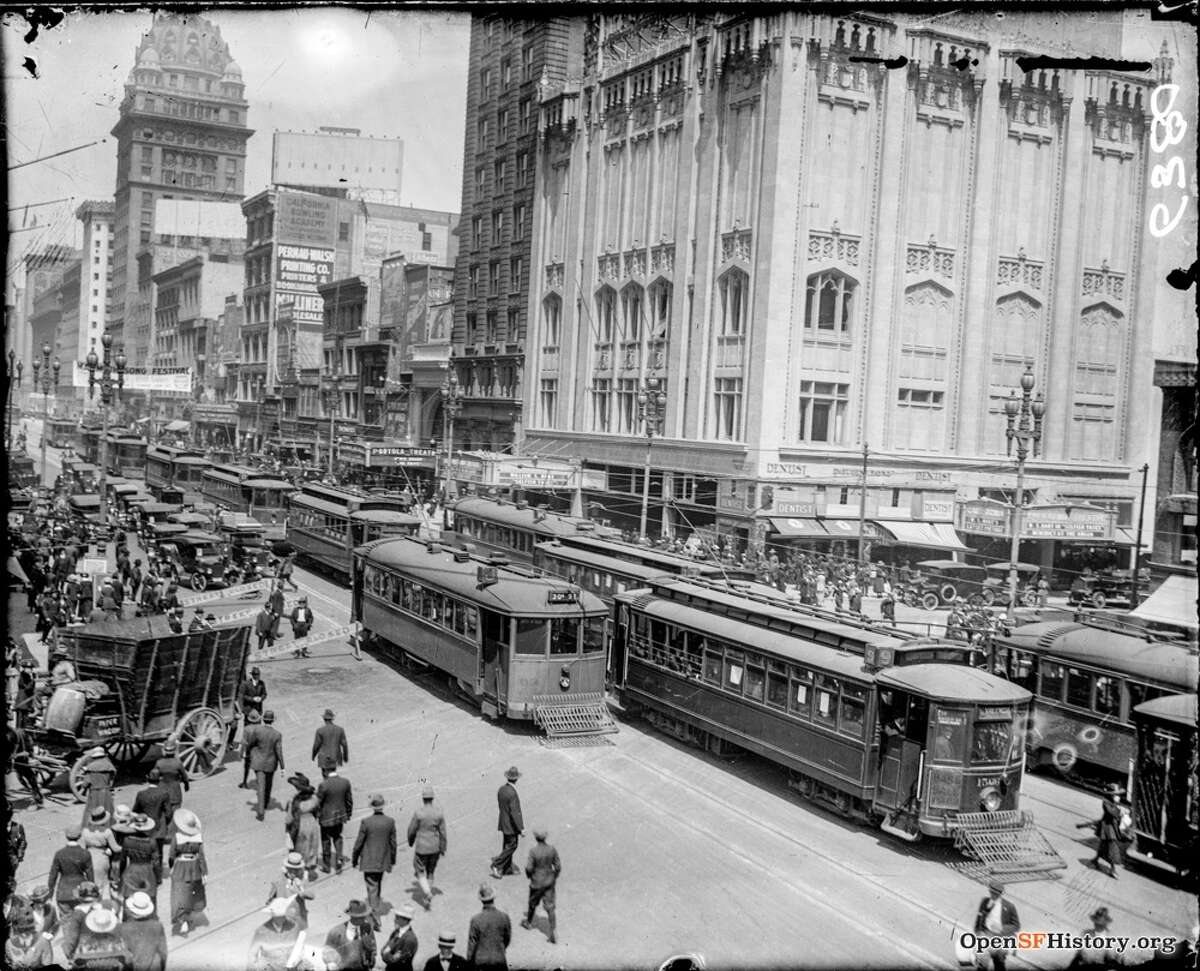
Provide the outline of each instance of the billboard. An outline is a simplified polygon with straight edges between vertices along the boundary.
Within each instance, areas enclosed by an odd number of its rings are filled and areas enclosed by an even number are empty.
[[[331,249],[335,244],[337,224],[336,200],[326,196],[282,190],[278,193],[275,220],[275,234],[277,242]]]
[[[403,163],[403,143],[400,139],[363,136],[353,129],[341,129],[334,132],[276,132],[273,139],[272,162],[272,183],[279,185],[314,186],[335,188],[360,187],[400,191]]]
[[[291,303],[293,320],[301,324],[323,324],[323,301],[316,288],[321,284],[329,282],[332,278],[335,253],[333,249],[285,244],[279,244],[276,248],[276,314],[283,303]]]
[[[244,239],[246,231],[245,218],[239,203],[225,203],[196,200],[168,199],[156,199],[155,203],[154,228],[155,233],[176,236],[206,237],[225,239]]]

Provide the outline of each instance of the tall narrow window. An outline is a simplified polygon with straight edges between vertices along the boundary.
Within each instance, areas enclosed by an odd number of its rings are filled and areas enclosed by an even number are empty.
[[[638,381],[633,378],[622,378],[618,380],[617,395],[617,432],[621,434],[637,434],[637,409],[636,402],[638,391]]]
[[[623,341],[631,342],[641,341],[643,314],[643,289],[635,284],[630,284],[622,292],[623,327],[622,332]]]
[[[799,424],[798,437],[799,441],[840,443],[844,441],[844,428],[849,396],[849,384],[802,381],[799,405]]]
[[[713,408],[713,437],[718,440],[730,441],[739,439],[741,432],[742,408],[742,394],[743,382],[741,378],[715,378],[714,383]]]
[[[611,431],[611,411],[612,385],[610,379],[594,379],[591,396],[592,402],[592,431],[596,432],[607,433]]]
[[[558,379],[541,379],[540,386],[540,404],[542,419],[545,426],[550,427],[555,427],[557,420]]]
[[[721,336],[739,336],[745,333],[749,288],[749,277],[740,270],[731,270],[722,277],[720,283],[721,307],[720,332]]]
[[[672,283],[660,280],[651,286],[649,293],[650,311],[650,339],[654,341],[666,341],[669,335],[673,290]]]
[[[544,349],[555,349],[559,346],[562,310],[562,299],[555,295],[546,298],[543,304],[543,321],[544,325],[543,340]]]
[[[850,332],[854,306],[856,283],[839,273],[827,272],[810,277],[808,283],[805,328],[811,330],[845,333]]]
[[[597,339],[602,342],[612,342],[616,327],[616,292],[610,287],[602,287],[597,293]]]

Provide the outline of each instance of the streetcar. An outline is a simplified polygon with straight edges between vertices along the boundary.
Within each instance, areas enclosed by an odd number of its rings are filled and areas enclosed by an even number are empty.
[[[1195,875],[1200,848],[1200,793],[1198,789],[1197,695],[1193,693],[1163,697],[1139,704],[1132,713],[1137,736],[1137,751],[1131,787],[1135,854],[1172,865],[1182,875]]]
[[[465,497],[448,506],[441,540],[456,545],[469,545],[479,552],[498,552],[526,564],[532,564],[534,547],[537,543],[584,533],[595,534],[597,525],[589,520],[566,516],[528,505],[524,500],[514,503],[486,497]],[[615,531],[601,527],[599,531],[607,535],[616,535]]]
[[[355,548],[383,537],[414,535],[421,525],[421,518],[404,512],[409,504],[399,496],[374,495],[355,489],[307,482],[290,499],[286,527],[286,541],[309,561],[349,578],[352,568],[352,555]]]
[[[1051,766],[1066,776],[1086,766],[1125,779],[1135,752],[1135,733],[1131,715],[1136,706],[1159,697],[1196,691],[1197,679],[1197,653],[1187,645],[1156,639],[1151,632],[1118,625],[1103,626],[1086,620],[1080,623],[1045,622],[1023,625],[1009,635],[994,637],[997,669],[1035,695],[1033,722],[1027,739],[1029,767]]]
[[[360,622],[368,642],[383,655],[402,662],[435,668],[447,675],[452,686],[478,704],[487,717],[544,722],[548,709],[587,706],[598,723],[611,724],[604,701],[607,607],[599,598],[563,580],[548,578],[497,555],[486,558],[411,536],[377,541],[355,551],[351,619]]]
[[[1028,690],[970,665],[970,649],[954,642],[898,636],[792,609],[787,603],[751,600],[702,580],[673,578],[615,595],[616,614],[612,653],[621,670],[617,692],[627,713],[643,715],[654,727],[717,753],[745,749],[787,769],[789,785],[805,798],[824,802],[846,816],[859,816],[904,839],[956,837],[960,828],[978,825],[981,817],[1002,821],[1018,816],[1023,766],[1024,733],[1032,696]]]
[[[626,541],[606,530],[601,534],[586,528],[557,538],[557,542],[564,546],[587,551],[654,569],[661,574],[722,577],[728,580],[756,581],[757,575],[753,570],[732,568],[713,559],[701,559],[664,550],[642,543]]]
[[[77,443],[78,429],[78,421],[73,417],[49,417],[45,423],[45,430],[46,442],[48,446],[58,448],[74,447]]]
[[[146,484],[157,493],[166,488],[176,487],[199,494],[203,471],[211,465],[200,451],[176,446],[159,444],[148,448],[146,456]]]
[[[290,495],[295,491],[295,486],[289,481],[246,466],[231,464],[216,464],[202,471],[200,491],[202,496],[220,509],[247,514],[265,527],[267,540],[282,540],[286,534],[286,520]]]
[[[578,544],[573,537],[569,541],[556,540],[534,544],[532,564],[547,573],[567,579],[610,603],[613,596],[628,589],[645,585],[650,579],[664,575],[704,576],[719,579],[724,575],[719,565],[664,554],[652,564],[622,557],[619,550],[608,548],[602,540],[595,544]]]
[[[141,436],[131,433],[110,433],[106,438],[108,472],[129,479],[144,480],[146,467],[147,443]]]
[[[78,459],[63,459],[62,464],[62,474],[69,487],[74,491],[79,491],[93,493],[98,490],[99,474],[99,468],[94,464]]]

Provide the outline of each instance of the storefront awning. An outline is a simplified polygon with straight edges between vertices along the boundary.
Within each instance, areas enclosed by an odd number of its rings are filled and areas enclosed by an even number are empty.
[[[173,433],[178,432],[185,432],[189,429],[190,425],[189,421],[179,420],[172,420],[165,426],[164,431]]]
[[[770,518],[770,523],[779,535],[790,538],[825,539],[829,534],[818,520],[807,518]]]
[[[950,523],[934,523],[907,521],[884,521],[877,523],[885,533],[890,535],[898,543],[912,546],[959,551],[967,551],[971,549],[962,543]]]
[[[1157,590],[1140,605],[1132,611],[1131,615],[1150,621],[1169,624],[1194,631],[1198,628],[1196,611],[1197,591],[1197,577],[1169,576]]]
[[[857,540],[860,530],[864,538],[873,540],[884,538],[884,535],[876,524],[870,521],[860,521],[856,519],[823,519],[822,523],[830,536],[836,538]]]

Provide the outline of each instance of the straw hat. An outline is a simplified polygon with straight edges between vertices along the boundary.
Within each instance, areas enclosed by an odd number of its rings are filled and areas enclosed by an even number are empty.
[[[439,947],[446,947],[453,948],[456,944],[456,936],[454,932],[450,931],[444,931],[439,933],[437,943]]]
[[[114,932],[119,927],[119,922],[115,913],[102,907],[97,907],[88,911],[84,919],[85,926],[94,933],[107,934]]]
[[[102,827],[108,824],[110,820],[110,815],[107,809],[102,806],[97,806],[92,809],[89,817],[89,826],[92,828]]]
[[[398,907],[394,912],[394,916],[397,921],[405,920],[411,923],[415,916],[415,907],[410,903],[405,903]]]
[[[181,807],[173,813],[172,820],[177,830],[185,836],[198,836],[201,832],[201,822],[193,811]]]
[[[301,853],[293,851],[289,853],[285,861],[284,867],[285,871],[303,871],[305,868],[303,857]]]
[[[126,910],[133,916],[137,918],[143,918],[152,914],[154,910],[154,905],[149,895],[142,891],[137,891],[130,896],[125,903]]]
[[[133,816],[129,825],[135,832],[151,832],[155,830],[156,826],[155,821],[145,814],[139,813]]]

